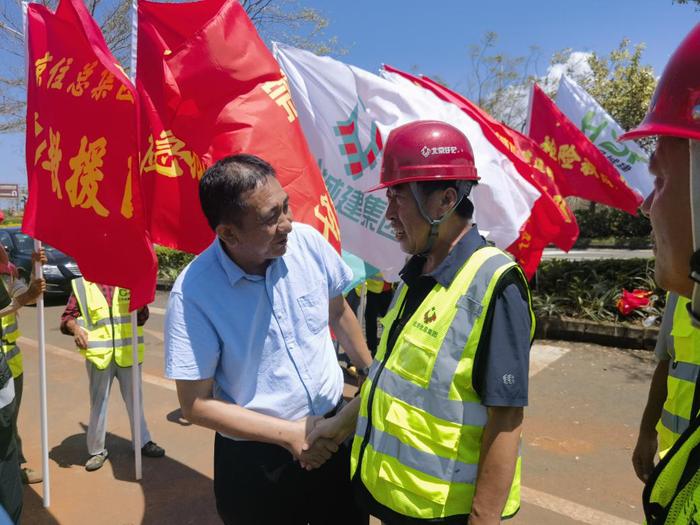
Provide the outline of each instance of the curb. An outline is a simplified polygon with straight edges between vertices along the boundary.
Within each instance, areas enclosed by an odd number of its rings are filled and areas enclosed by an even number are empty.
[[[659,327],[643,328],[613,323],[588,321],[573,319],[545,318],[537,318],[537,324],[535,338],[540,339],[554,339],[577,342],[586,342],[615,347],[633,349],[653,350],[659,333]]]
[[[169,291],[171,290],[174,283],[174,282],[171,281],[157,280],[156,286],[156,290],[163,291]]]
[[[535,339],[551,339],[578,342],[588,342],[606,346],[631,349],[654,350],[659,331],[658,327],[644,328],[612,323],[550,317],[548,318],[537,318]],[[156,288],[161,291],[170,291],[173,285],[172,281],[158,280]]]

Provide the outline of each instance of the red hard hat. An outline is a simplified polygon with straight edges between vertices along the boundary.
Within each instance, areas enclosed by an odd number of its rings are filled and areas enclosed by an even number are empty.
[[[650,136],[663,135],[700,140],[700,24],[697,24],[678,47],[667,64],[653,96],[648,112],[643,121],[638,127],[620,136],[618,140],[626,140]]]
[[[474,161],[474,156],[469,142],[464,134],[456,128],[444,122],[427,120],[412,122],[393,129],[389,134],[384,151],[379,185],[367,190],[369,192],[396,185],[411,182],[445,180],[458,180],[479,181]]]

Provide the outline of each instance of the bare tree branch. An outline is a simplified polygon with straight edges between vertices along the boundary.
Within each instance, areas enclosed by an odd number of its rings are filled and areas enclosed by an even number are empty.
[[[296,0],[239,0],[264,39],[268,41],[275,39],[323,54],[333,52],[342,53],[335,38],[324,38],[324,31],[328,25],[328,20],[317,10],[300,5]],[[0,133],[24,130],[25,88],[24,58],[25,54],[21,0],[3,0],[0,6]],[[84,0],[87,8],[100,26],[108,46],[117,60],[124,64],[128,63],[131,40],[131,0]],[[42,4],[52,10],[57,6],[58,0],[38,0]]]

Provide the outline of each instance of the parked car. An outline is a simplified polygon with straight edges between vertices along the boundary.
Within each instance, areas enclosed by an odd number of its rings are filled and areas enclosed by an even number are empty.
[[[64,253],[43,243],[48,261],[43,267],[43,274],[46,281],[46,295],[61,295],[66,296],[71,293],[71,279],[82,276],[75,261]],[[8,253],[9,260],[17,267],[20,278],[28,281],[31,274],[32,262],[32,254],[34,247],[34,239],[28,235],[21,232],[20,227],[0,228],[0,242]]]

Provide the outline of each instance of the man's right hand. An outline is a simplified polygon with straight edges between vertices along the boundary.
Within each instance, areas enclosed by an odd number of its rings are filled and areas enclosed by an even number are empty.
[[[632,457],[632,461],[635,472],[637,476],[642,482],[646,483],[654,468],[654,459],[657,451],[658,443],[657,433],[643,433],[639,435]]]
[[[324,419],[319,416],[311,416],[292,422],[293,428],[292,437],[287,444],[287,448],[300,463],[302,467],[308,470],[318,468],[324,464],[338,449],[338,445],[331,440],[327,439],[318,439],[311,448],[306,446],[307,436],[319,421]]]
[[[84,350],[87,349],[88,341],[88,334],[86,330],[76,324],[74,331],[74,340],[77,347]]]

